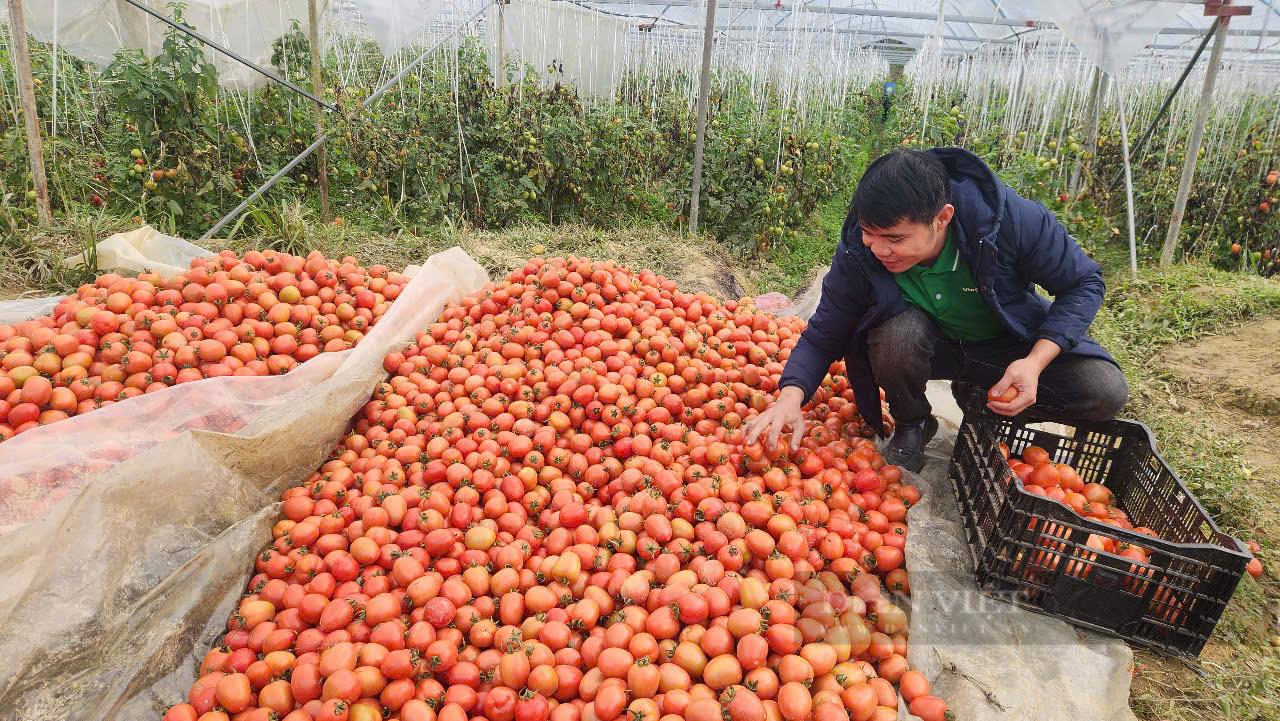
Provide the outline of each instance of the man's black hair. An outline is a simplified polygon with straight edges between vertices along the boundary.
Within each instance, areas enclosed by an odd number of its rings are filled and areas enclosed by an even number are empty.
[[[924,224],[930,223],[947,203],[951,203],[951,186],[944,164],[931,152],[899,148],[884,155],[869,165],[858,185],[850,208],[862,226],[880,229],[889,228],[904,220]]]

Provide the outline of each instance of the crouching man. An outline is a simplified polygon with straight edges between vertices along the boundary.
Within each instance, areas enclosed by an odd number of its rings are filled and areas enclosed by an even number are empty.
[[[1085,334],[1102,303],[1105,287],[1099,266],[1087,257],[1049,210],[1007,188],[981,159],[960,147],[925,150],[896,150],[871,163],[858,185],[817,308],[784,368],[777,400],[749,425],[747,441],[753,442],[768,430],[767,442],[771,447],[786,427],[792,428],[794,448],[803,435],[802,406],[810,399],[833,362],[843,357],[859,410],[869,427],[883,437],[878,387],[882,387],[897,429],[884,451],[886,461],[917,473],[924,464],[924,449],[939,427],[924,393],[927,380],[943,379],[991,390],[989,409],[1014,418],[1031,407],[1080,421],[1113,419],[1127,401],[1127,382],[1112,356]],[[1036,292],[1037,284],[1053,296],[1052,301]]]

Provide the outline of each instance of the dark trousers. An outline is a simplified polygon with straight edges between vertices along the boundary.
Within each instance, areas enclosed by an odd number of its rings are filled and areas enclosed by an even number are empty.
[[[904,312],[869,332],[869,354],[876,381],[883,388],[890,411],[897,422],[907,424],[917,423],[931,414],[931,406],[924,395],[927,380],[949,380],[973,385],[985,391],[1000,380],[1009,364],[1026,356],[1034,343],[1007,336],[996,340],[976,342],[947,340],[932,317],[918,309],[910,307]],[[1111,420],[1122,409],[1128,398],[1127,384],[1121,369],[1105,359],[1062,353],[1047,366],[1039,377],[1035,410],[1076,420]]]

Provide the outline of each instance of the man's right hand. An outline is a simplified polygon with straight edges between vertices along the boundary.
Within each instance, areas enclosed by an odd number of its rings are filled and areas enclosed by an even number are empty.
[[[804,422],[802,408],[804,392],[797,386],[787,386],[780,391],[774,403],[747,425],[746,445],[750,445],[756,442],[764,432],[768,428],[766,448],[772,451],[776,446],[784,427],[792,427],[792,435],[789,448],[798,448],[804,434]]]

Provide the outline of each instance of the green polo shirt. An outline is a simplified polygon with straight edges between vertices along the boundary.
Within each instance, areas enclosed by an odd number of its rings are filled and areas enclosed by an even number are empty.
[[[947,239],[940,254],[931,267],[915,266],[894,276],[907,304],[925,312],[937,321],[944,335],[950,340],[973,341],[989,340],[1005,334],[1004,327],[982,298],[968,266],[959,253],[949,229]]]

